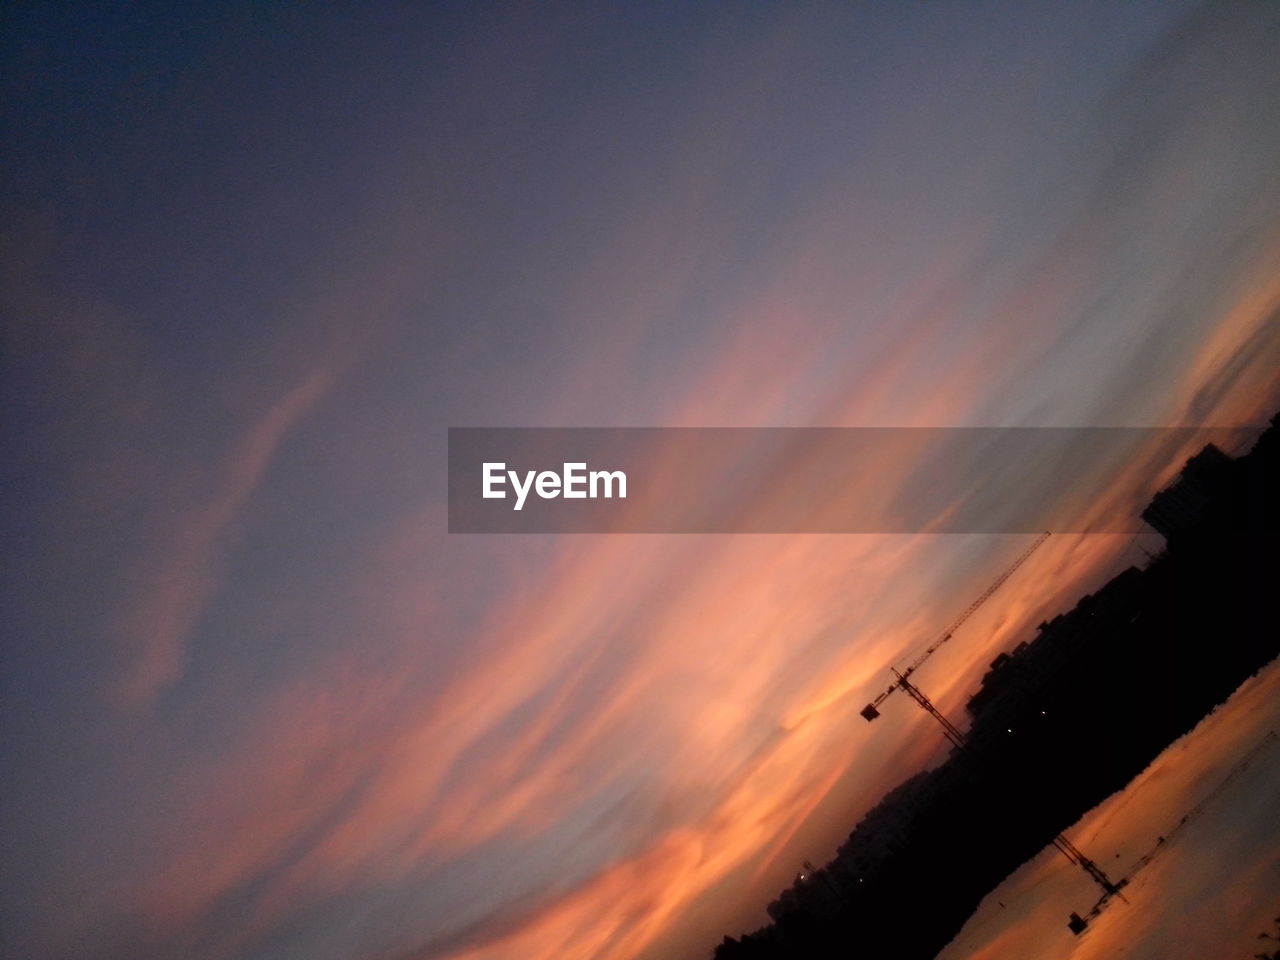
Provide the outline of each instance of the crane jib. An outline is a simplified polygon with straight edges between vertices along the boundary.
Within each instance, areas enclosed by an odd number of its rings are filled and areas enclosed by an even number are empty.
[[[908,677],[942,646],[952,638],[954,634],[1025,562],[1050,536],[1050,532],[1046,531],[1038,536],[1034,542],[979,595],[970,604],[939,636],[898,675],[902,681]],[[869,723],[880,716],[879,705],[902,684],[894,683],[859,712]]]

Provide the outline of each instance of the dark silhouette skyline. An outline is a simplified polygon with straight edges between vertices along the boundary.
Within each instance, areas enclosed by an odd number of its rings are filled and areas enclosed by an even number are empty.
[[[739,938],[727,937],[715,951],[716,960],[877,954],[926,960],[947,944],[986,893],[1106,796],[1121,789],[1170,743],[1183,734],[1280,651],[1266,553],[1275,541],[1274,502],[1269,481],[1274,479],[1280,434],[1275,417],[1247,455],[1234,460],[1211,445],[1189,460],[1175,481],[1156,495],[1142,515],[1167,538],[1167,548],[1144,568],[1128,567],[1067,611],[1041,623],[1032,637],[997,655],[966,705],[965,747],[953,749],[947,761],[902,783],[862,818],[828,865],[804,872],[767,907],[772,924]],[[1064,926],[1073,905],[1062,904]]]

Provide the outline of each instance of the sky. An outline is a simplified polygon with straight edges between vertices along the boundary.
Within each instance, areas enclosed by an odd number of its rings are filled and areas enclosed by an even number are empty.
[[[622,960],[704,956],[723,935],[752,928],[804,858],[822,862],[878,796],[943,753],[936,728],[903,703],[870,731],[856,714],[869,697],[1031,541],[1014,535],[833,536],[448,535],[445,430],[459,426],[1213,426],[1232,450],[1280,404],[1280,8],[1268,3],[1135,3],[755,4],[19,5],[3,15],[3,391],[0,764],[5,956],[215,960]],[[989,658],[1159,541],[1154,537],[1055,535],[929,666],[920,683],[954,716]],[[1138,509],[1188,452],[1150,448],[1078,496],[1104,514]]]

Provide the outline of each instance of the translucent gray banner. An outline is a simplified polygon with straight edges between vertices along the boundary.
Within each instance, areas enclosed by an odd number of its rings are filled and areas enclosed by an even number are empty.
[[[1089,428],[450,428],[449,433],[449,530],[453,533],[919,533],[1129,532],[1139,530],[1141,503],[1128,502],[1108,508],[1112,501],[1199,449],[1211,438],[1208,430],[1192,428]]]

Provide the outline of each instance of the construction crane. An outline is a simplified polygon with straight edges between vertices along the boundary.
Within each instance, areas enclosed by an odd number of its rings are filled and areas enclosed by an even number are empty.
[[[981,594],[958,616],[953,620],[939,636],[902,671],[893,669],[896,680],[861,711],[861,715],[869,722],[880,716],[879,706],[897,689],[904,689],[924,708],[935,715],[946,728],[948,722],[918,695],[919,691],[910,685],[909,678],[919,668],[975,613],[1050,536],[1050,532],[1044,532]],[[948,736],[955,742],[949,731]]]
[[[968,608],[949,625],[943,633],[904,670],[890,668],[896,680],[860,713],[870,722],[879,716],[878,706],[897,689],[902,689],[923,709],[939,723],[950,742],[962,752],[968,752],[968,737],[934,705],[930,698],[911,681],[910,677],[939,647],[943,645],[966,620],[1043,544],[1050,534],[1046,532],[1040,535]],[[1103,891],[1103,900],[1119,894],[1122,884],[1114,883],[1101,868],[1061,833],[1052,838],[1053,845],[1073,864],[1080,867]]]
[[[1176,842],[1186,828],[1198,818],[1245,770],[1263,751],[1278,739],[1276,731],[1271,730],[1243,757],[1232,768],[1227,775],[1165,834],[1159,837],[1153,847],[1135,862],[1127,875],[1113,883],[1114,892],[1105,892],[1088,914],[1083,917],[1072,911],[1068,921],[1068,928],[1075,934],[1079,935],[1101,914],[1117,895],[1124,899],[1119,891],[1129,884],[1136,876]]]

